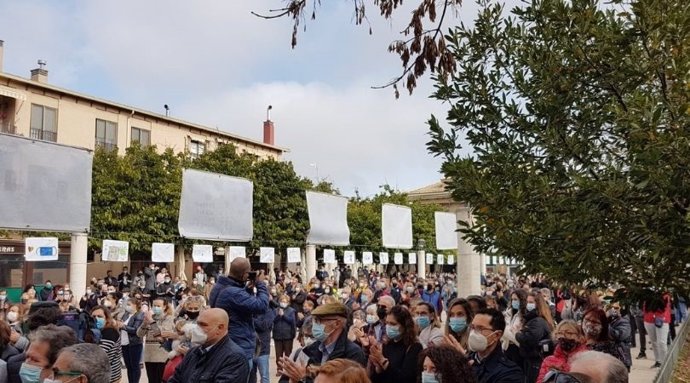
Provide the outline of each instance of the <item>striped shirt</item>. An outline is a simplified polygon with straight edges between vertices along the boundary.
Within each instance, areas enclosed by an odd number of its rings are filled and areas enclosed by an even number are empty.
[[[104,328],[101,332],[101,339],[99,345],[106,353],[108,357],[110,366],[110,383],[121,381],[122,370],[121,361],[122,357],[122,353],[120,341],[120,335],[118,331],[112,328]]]

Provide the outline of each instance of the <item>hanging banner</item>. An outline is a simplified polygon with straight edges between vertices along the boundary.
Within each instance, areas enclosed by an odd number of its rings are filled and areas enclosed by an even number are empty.
[[[85,149],[74,148],[38,140],[34,140],[13,135],[0,134],[0,227],[21,230],[81,233],[88,232],[90,227],[93,154]]]
[[[290,263],[300,263],[301,261],[301,249],[296,247],[290,247],[292,248],[287,248],[287,262]]]
[[[447,264],[449,265],[453,265],[455,262],[455,256],[453,255],[448,255],[447,260]]]
[[[382,207],[382,236],[383,246],[387,248],[408,249],[412,248],[412,215],[411,208],[405,206],[390,204],[384,204]]]
[[[349,245],[350,231],[347,222],[347,208],[348,200],[346,197],[311,191],[307,191],[306,196],[310,227],[307,239],[307,244],[338,246],[344,246]]]
[[[246,248],[243,246],[230,246],[229,249],[229,262],[232,262],[234,259],[239,258],[246,258]]]
[[[368,265],[373,264],[373,253],[368,251],[366,251],[362,253],[362,264],[364,265]]]
[[[443,265],[444,263],[444,255],[442,254],[437,254],[437,264],[439,265]]]
[[[426,263],[429,264],[433,264],[434,262],[434,255],[430,253],[427,253],[426,256]]]
[[[417,254],[415,253],[409,253],[408,256],[408,262],[410,265],[417,264]]]
[[[103,240],[102,245],[102,254],[101,259],[102,261],[121,262],[128,262],[128,254],[129,242],[125,241],[109,240]]]
[[[335,250],[333,249],[324,249],[323,252],[323,262],[326,264],[335,264],[337,263],[336,259]]]
[[[153,243],[151,252],[152,258],[152,262],[159,263],[170,263],[174,262],[174,244],[170,243]]]
[[[27,237],[25,240],[25,254],[24,256],[26,261],[54,261],[58,260],[59,252],[58,238],[50,237]]]
[[[268,264],[270,263],[274,263],[275,255],[275,249],[272,247],[260,247],[260,263]]]
[[[380,252],[379,255],[379,263],[383,265],[387,265],[389,262],[389,254],[386,252]]]
[[[199,263],[213,263],[213,249],[212,245],[193,245],[192,254],[193,261]]]
[[[441,250],[449,250],[458,248],[457,218],[454,213],[444,212],[434,212],[435,222],[435,227],[436,249]]]
[[[347,250],[345,251],[344,252],[344,263],[347,264],[354,264],[356,259],[355,255],[355,251]]]
[[[394,254],[394,264],[398,265],[402,265],[403,263],[403,254],[399,252],[395,253]]]
[[[251,241],[253,234],[253,183],[246,179],[190,169],[184,169],[178,226],[181,236],[188,238],[208,240],[242,242]]]

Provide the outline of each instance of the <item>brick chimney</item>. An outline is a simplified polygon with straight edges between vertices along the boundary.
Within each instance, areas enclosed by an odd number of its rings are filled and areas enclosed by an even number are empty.
[[[31,71],[31,80],[34,81],[42,83],[47,83],[48,77],[48,70],[45,69],[46,61],[39,59],[38,62],[39,68],[33,69]]]
[[[0,72],[3,72],[3,65],[4,47],[4,41],[2,40],[0,40]]]
[[[263,122],[263,140],[264,144],[270,145],[274,145],[275,140],[273,139],[275,138],[274,133],[274,123],[270,120],[268,120]]]

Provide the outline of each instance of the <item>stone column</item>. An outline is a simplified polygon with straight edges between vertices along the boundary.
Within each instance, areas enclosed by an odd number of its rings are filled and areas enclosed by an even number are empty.
[[[464,235],[458,231],[458,261],[456,267],[456,271],[458,276],[457,281],[458,297],[466,297],[470,295],[477,295],[481,293],[480,274],[481,269],[480,262],[480,258],[471,245],[464,239]],[[462,207],[456,211],[456,216],[459,221],[463,221],[472,224],[473,218],[469,207]]]
[[[71,237],[70,273],[70,287],[74,297],[82,297],[85,293],[85,289],[87,281],[87,260],[88,236],[84,233],[73,233]]]
[[[418,250],[417,253],[417,275],[418,279],[423,279],[425,278],[426,268],[426,257],[425,250]]]
[[[486,276],[486,255],[482,253],[480,256],[480,270],[482,275]]]
[[[310,244],[306,246],[306,270],[307,278],[303,282],[306,284],[310,278],[314,277],[316,272],[316,246]]]
[[[184,247],[181,245],[176,245],[175,248],[176,253],[175,254],[175,263],[177,276],[178,276],[183,280],[187,281],[188,279],[186,272],[186,260],[184,251]]]

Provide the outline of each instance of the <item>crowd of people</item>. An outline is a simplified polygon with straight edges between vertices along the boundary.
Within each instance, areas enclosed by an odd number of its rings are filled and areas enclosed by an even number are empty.
[[[18,302],[10,302],[5,291],[0,290],[0,383],[68,382],[119,383],[125,373],[129,383],[138,383],[144,368],[149,382],[269,382],[277,377],[282,382],[394,382],[398,383],[515,382],[626,382],[633,360],[630,350],[640,338],[638,359],[646,358],[646,336],[651,339],[656,368],[664,361],[668,344],[674,335],[674,322],[686,320],[685,298],[662,292],[640,302],[622,302],[613,290],[557,286],[541,278],[513,278],[498,274],[482,279],[482,295],[458,297],[454,273],[431,273],[422,278],[408,272],[382,273],[364,268],[355,273],[347,265],[328,272],[322,267],[307,281],[287,270],[253,271],[247,258],[236,258],[227,272],[208,273],[199,265],[190,283],[170,275],[166,268],[151,264],[133,276],[125,268],[116,278],[109,270],[104,278],[92,278],[83,297],[74,297],[69,285],[54,285],[47,280],[41,290],[29,284]],[[270,355],[274,353],[276,376],[271,376]]]

